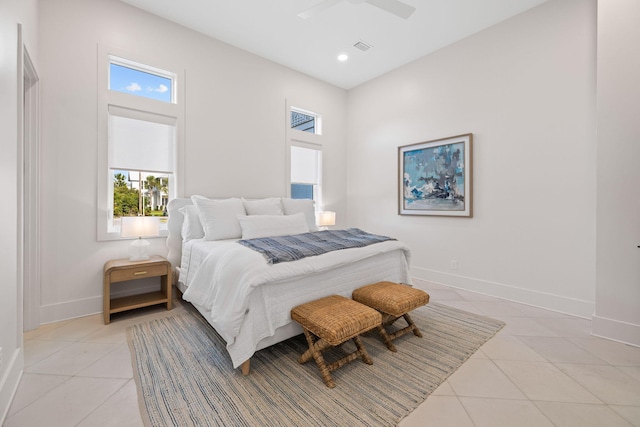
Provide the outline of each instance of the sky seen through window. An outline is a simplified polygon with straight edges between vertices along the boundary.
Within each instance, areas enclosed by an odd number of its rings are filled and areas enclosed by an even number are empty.
[[[169,78],[112,63],[110,63],[109,89],[170,103],[172,100],[172,80]]]

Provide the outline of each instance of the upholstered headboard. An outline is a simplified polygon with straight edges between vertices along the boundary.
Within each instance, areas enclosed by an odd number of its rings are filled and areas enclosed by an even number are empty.
[[[174,271],[180,266],[182,246],[182,238],[181,234],[184,215],[178,210],[184,206],[193,204],[190,198],[177,198],[170,201],[167,206],[168,216],[169,214],[168,225],[168,236],[166,242],[168,250],[167,258],[171,264]]]

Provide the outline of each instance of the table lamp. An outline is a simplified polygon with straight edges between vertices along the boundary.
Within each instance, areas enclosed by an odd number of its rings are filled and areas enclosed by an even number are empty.
[[[335,219],[336,213],[332,211],[322,211],[317,213],[317,223],[320,230],[327,230],[329,226],[335,225]]]
[[[135,217],[121,217],[121,237],[137,237],[137,239],[133,240],[129,248],[130,254],[130,261],[140,261],[149,259],[149,249],[150,243],[142,237],[154,237],[159,236],[159,218],[151,216],[139,216]]]

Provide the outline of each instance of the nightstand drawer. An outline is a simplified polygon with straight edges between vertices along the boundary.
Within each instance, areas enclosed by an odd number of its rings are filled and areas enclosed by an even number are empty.
[[[117,269],[110,272],[110,280],[112,283],[130,280],[140,279],[148,277],[155,277],[169,274],[167,265],[141,265],[134,267]]]

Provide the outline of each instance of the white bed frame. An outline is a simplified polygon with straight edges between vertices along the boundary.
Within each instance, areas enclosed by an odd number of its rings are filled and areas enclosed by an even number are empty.
[[[174,283],[179,290],[184,293],[186,289],[185,285],[180,280],[178,267],[180,266],[182,254],[182,238],[181,234],[184,217],[179,209],[192,203],[191,198],[178,198],[170,201],[167,207],[169,216],[168,225],[168,236],[166,242],[168,249],[167,259],[171,262],[173,273]],[[297,323],[293,321],[276,329],[275,334],[269,337],[263,339],[256,345],[256,351],[263,349],[277,343],[298,335],[303,333],[302,329]],[[193,303],[193,305],[211,325],[212,322],[206,310]],[[243,375],[248,375],[250,368],[250,358],[241,364],[241,368]],[[381,276],[379,280],[390,280]],[[376,273],[380,275],[385,273]]]

